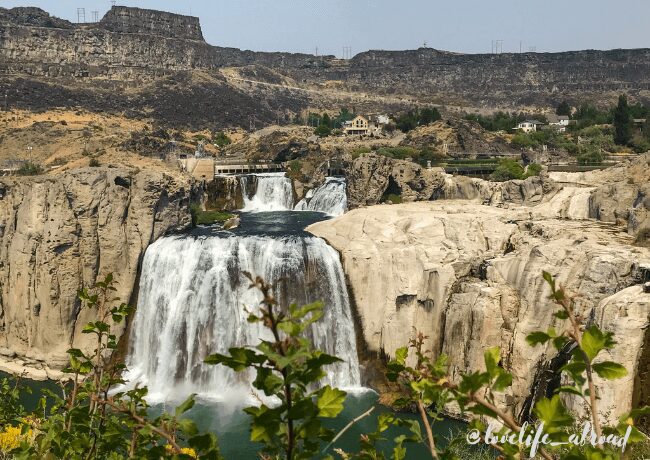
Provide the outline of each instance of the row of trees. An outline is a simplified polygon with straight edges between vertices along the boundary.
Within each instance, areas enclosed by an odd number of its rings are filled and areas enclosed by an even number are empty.
[[[474,420],[469,424],[471,439],[487,444],[499,458],[515,460],[535,455],[527,438],[532,439],[535,430],[522,425],[508,409],[499,405],[497,396],[509,388],[513,381],[498,347],[484,350],[484,370],[474,370],[451,378],[446,356],[434,357],[425,346],[427,337],[416,331],[406,347],[398,349],[386,368],[386,379],[398,387],[401,396],[394,404],[400,408],[414,408],[420,420],[401,418],[398,412],[378,415],[376,429],[359,437],[359,450],[347,452],[331,447],[344,431],[373,410],[360,415],[337,434],[324,426],[323,421],[340,415],[347,393],[331,386],[317,387],[328,366],[341,360],[314,348],[305,332],[324,315],[321,302],[303,306],[281,305],[269,283],[247,275],[263,297],[259,308],[249,313],[248,322],[261,324],[270,334],[256,346],[232,348],[225,354],[215,354],[205,357],[206,364],[227,366],[237,372],[252,371],[255,376],[252,386],[277,403],[255,405],[244,410],[250,417],[251,440],[262,445],[260,456],[265,459],[333,459],[333,453],[346,460],[408,459],[409,445],[424,444],[432,459],[459,459],[455,445],[466,440],[459,438],[443,449],[431,430],[447,405],[452,404]],[[45,398],[36,412],[28,415],[19,403],[19,390],[4,380],[0,385],[0,453],[7,459],[49,458],[120,459],[128,458],[221,459],[214,434],[200,433],[193,422],[183,415],[195,404],[192,396],[175,409],[175,413],[152,418],[147,414],[146,387],[113,394],[108,390],[122,382],[120,375],[125,368],[110,358],[117,345],[111,324],[121,323],[133,309],[113,298],[114,280],[110,275],[92,289],[79,292],[83,305],[96,311],[97,320],[85,326],[83,332],[96,337],[96,350],[88,355],[78,349],[69,349],[71,383],[65,387],[65,397],[51,394],[55,404],[47,406]],[[606,426],[598,407],[598,390],[595,379],[614,380],[627,376],[627,370],[619,363],[606,360],[607,351],[615,346],[614,336],[588,320],[589,314],[548,272],[543,274],[556,306],[557,327],[531,333],[525,338],[532,347],[549,343],[558,352],[571,349],[570,359],[560,370],[563,384],[534,404],[534,419],[543,425],[546,439],[535,452],[545,459],[585,460],[622,459],[625,442],[629,453],[634,443],[648,443],[647,438],[635,426],[635,420],[650,414],[650,407],[640,408],[623,415],[618,423]],[[569,395],[583,402],[594,434],[591,442],[566,444],[573,434],[582,432],[578,417],[570,411],[561,395]],[[510,442],[491,442],[486,437],[490,419],[499,423],[491,435]],[[389,427],[399,427],[407,433],[388,440]],[[647,451],[630,456],[640,459]]]

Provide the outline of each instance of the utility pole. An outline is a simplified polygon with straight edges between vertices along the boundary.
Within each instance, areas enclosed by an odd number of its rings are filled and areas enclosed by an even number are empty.
[[[8,94],[9,93],[5,92],[4,97],[4,111],[7,112],[8,112]]]
[[[92,22],[95,23],[99,22],[99,12],[97,11],[92,11]]]
[[[320,55],[317,53],[319,53],[318,46],[316,46],[315,51],[315,56],[316,56]]]
[[[77,8],[77,15],[78,19],[77,23],[84,23],[86,22],[85,13],[85,8]]]
[[[32,163],[32,152],[33,148],[31,145],[27,147],[28,154],[29,158],[29,162]]]

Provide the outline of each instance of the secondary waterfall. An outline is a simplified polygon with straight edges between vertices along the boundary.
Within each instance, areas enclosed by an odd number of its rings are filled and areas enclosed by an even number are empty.
[[[291,210],[294,204],[292,184],[290,179],[286,177],[284,173],[265,173],[267,174],[244,175],[240,177],[244,205],[243,212],[277,211]]]
[[[206,397],[219,398],[250,395],[251,374],[237,374],[222,366],[203,365],[203,360],[210,352],[226,353],[229,347],[255,344],[268,333],[260,325],[247,323],[247,308],[256,310],[262,295],[249,287],[249,281],[242,275],[243,271],[264,277],[267,282],[278,282],[276,296],[284,303],[294,302],[301,304],[322,300],[326,306],[323,318],[312,326],[308,333],[315,347],[340,357],[344,362],[329,366],[325,383],[344,388],[360,387],[360,378],[354,325],[342,268],[336,251],[319,238],[311,236],[292,235],[277,237],[261,235],[240,235],[220,233],[213,235],[163,237],[147,249],[143,262],[137,309],[131,333],[127,380],[148,385],[151,400],[172,400],[194,392]]]
[[[294,210],[299,211],[312,211],[321,212],[333,216],[342,215],[347,209],[346,182],[344,178],[327,177],[325,183],[318,188],[308,191],[305,197],[294,208],[293,189],[291,181],[284,173],[268,173],[264,174],[255,174],[243,175],[239,178],[244,203],[243,212],[261,212]]]
[[[308,191],[305,197],[296,205],[295,210],[304,211],[319,211],[334,216],[342,215],[347,209],[346,181],[342,178],[327,177],[325,183],[316,189]]]

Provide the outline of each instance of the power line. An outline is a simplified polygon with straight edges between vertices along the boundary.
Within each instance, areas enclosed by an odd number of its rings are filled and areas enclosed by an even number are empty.
[[[78,17],[77,23],[85,23],[86,21],[85,12],[85,8],[77,8],[77,19]]]
[[[99,12],[97,11],[92,11],[92,22],[96,23],[99,22]]]

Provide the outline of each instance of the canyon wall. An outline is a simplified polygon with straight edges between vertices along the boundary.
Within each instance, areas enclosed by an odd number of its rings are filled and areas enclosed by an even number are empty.
[[[427,346],[437,354],[446,353],[450,358],[450,372],[455,381],[462,372],[483,369],[483,352],[487,347],[500,346],[502,365],[514,376],[512,388],[500,397],[500,402],[525,419],[529,403],[542,374],[557,354],[551,347],[530,347],[524,339],[529,333],[554,327],[561,331],[562,325],[553,315],[556,308],[548,298],[549,290],[541,275],[543,270],[549,271],[572,292],[580,294],[579,305],[588,316],[593,315],[601,326],[615,332],[621,343],[610,353],[630,371],[630,379],[603,383],[601,409],[613,418],[630,408],[634,397],[637,404],[644,385],[639,369],[648,366],[640,360],[646,343],[644,329],[650,321],[650,294],[644,294],[639,284],[646,275],[642,266],[650,264],[650,249],[631,246],[632,238],[619,228],[579,219],[589,212],[576,206],[560,217],[554,211],[567,208],[559,205],[546,208],[509,206],[500,208],[463,201],[438,201],[357,209],[331,221],[314,224],[307,229],[325,239],[340,252],[354,302],[358,311],[362,333],[369,350],[377,356],[393,356],[397,348],[406,344],[416,328],[429,336]]]
[[[81,334],[82,326],[94,318],[93,312],[81,308],[76,292],[83,287],[88,287],[111,272],[117,280],[117,296],[127,303],[133,301],[140,262],[147,246],[165,232],[190,225],[187,187],[164,174],[141,172],[135,174],[125,170],[89,168],[54,176],[0,180],[0,310],[0,368],[12,370],[11,361],[16,365],[24,364],[32,370],[32,376],[44,378],[67,363],[66,350],[72,346],[91,349],[88,334]]]
[[[361,53],[349,60],[295,53],[257,52],[215,46],[205,43],[198,18],[127,7],[114,7],[96,24],[75,24],[53,17],[36,8],[0,9],[0,76],[11,90],[17,77],[40,78],[62,78],[68,83],[80,83],[94,78],[132,82],[152,80],[184,71],[202,70],[209,73],[227,67],[255,66],[255,72],[244,72],[240,77],[270,85],[264,87],[277,110],[296,110],[283,99],[288,91],[305,102],[329,96],[320,90],[324,85],[350,94],[397,95],[424,102],[474,107],[487,107],[556,106],[561,99],[577,102],[589,99],[598,104],[610,103],[621,91],[641,100],[650,99],[650,49],[636,49],[601,51],[593,50],[553,53],[461,54],[427,48],[405,51],[370,51]],[[296,87],[319,90],[315,93],[296,91]],[[244,89],[252,94],[261,89],[259,85]],[[27,104],[17,96],[15,103]]]

